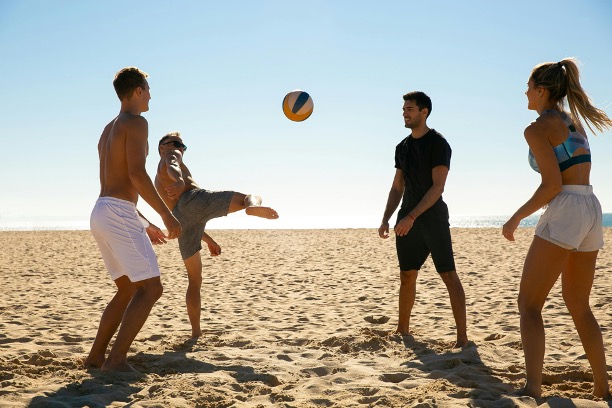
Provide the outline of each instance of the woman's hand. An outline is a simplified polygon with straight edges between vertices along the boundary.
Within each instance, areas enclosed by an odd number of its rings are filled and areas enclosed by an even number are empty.
[[[514,236],[514,232],[515,232],[519,225],[521,220],[516,218],[517,217],[513,216],[503,225],[502,230],[502,234],[506,239],[510,241],[514,241],[515,240]]]

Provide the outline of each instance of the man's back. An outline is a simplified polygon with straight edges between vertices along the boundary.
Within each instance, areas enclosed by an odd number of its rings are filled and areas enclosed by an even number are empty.
[[[101,136],[98,147],[100,162],[100,178],[101,188],[100,197],[108,196],[117,198],[136,203],[138,198],[138,193],[130,178],[130,169],[128,165],[127,139],[131,136],[131,133],[147,126],[147,120],[141,116],[124,113],[120,113],[117,117],[110,122],[105,128]]]

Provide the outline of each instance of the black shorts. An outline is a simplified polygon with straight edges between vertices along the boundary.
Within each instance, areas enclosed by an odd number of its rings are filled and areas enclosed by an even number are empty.
[[[447,219],[441,218],[427,217],[427,219],[417,218],[409,232],[404,236],[396,236],[396,247],[399,263],[400,271],[419,270],[425,262],[430,253],[436,269],[438,273],[452,272],[456,270],[455,265],[449,224]],[[404,215],[398,216],[399,221]]]

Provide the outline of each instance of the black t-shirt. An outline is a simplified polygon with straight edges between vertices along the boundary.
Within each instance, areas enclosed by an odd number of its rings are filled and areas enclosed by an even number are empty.
[[[443,165],[450,169],[450,162],[452,150],[444,137],[434,129],[430,129],[425,135],[418,139],[408,136],[396,146],[395,157],[395,168],[403,170],[405,186],[400,212],[412,210],[421,200],[433,184],[432,173],[432,168]],[[436,215],[448,218],[448,209],[441,196],[438,201],[424,213],[420,216]]]

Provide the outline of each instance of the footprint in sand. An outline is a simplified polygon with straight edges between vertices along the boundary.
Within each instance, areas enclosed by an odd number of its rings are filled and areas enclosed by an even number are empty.
[[[62,340],[67,343],[76,343],[84,341],[82,336],[66,334],[64,334],[60,336]]]
[[[498,340],[506,336],[503,335],[498,333],[494,333],[489,335],[483,340],[488,341]]]
[[[320,367],[307,368],[300,370],[301,372],[306,374],[310,376],[313,375],[317,375],[315,376],[321,377],[329,375],[332,373],[332,369],[324,366],[320,366]]]
[[[26,343],[32,341],[32,339],[27,337],[13,338],[4,337],[0,337],[0,345],[2,344],[15,343]]]
[[[25,364],[37,366],[45,366],[51,364],[57,357],[57,355],[49,350],[44,350],[38,352],[30,357],[25,363]]]
[[[386,373],[388,374],[383,374],[379,377],[381,381],[393,383],[399,383],[411,377],[411,375],[407,373]]]
[[[370,323],[375,324],[382,324],[387,323],[390,319],[390,317],[382,315],[383,316],[376,316],[370,315],[372,316],[368,316],[364,317],[364,320]]]
[[[264,383],[270,387],[274,387],[280,385],[281,381],[274,375],[270,374],[263,374],[251,373],[240,372],[231,375],[238,381],[242,383],[250,382],[254,382],[256,381]]]

